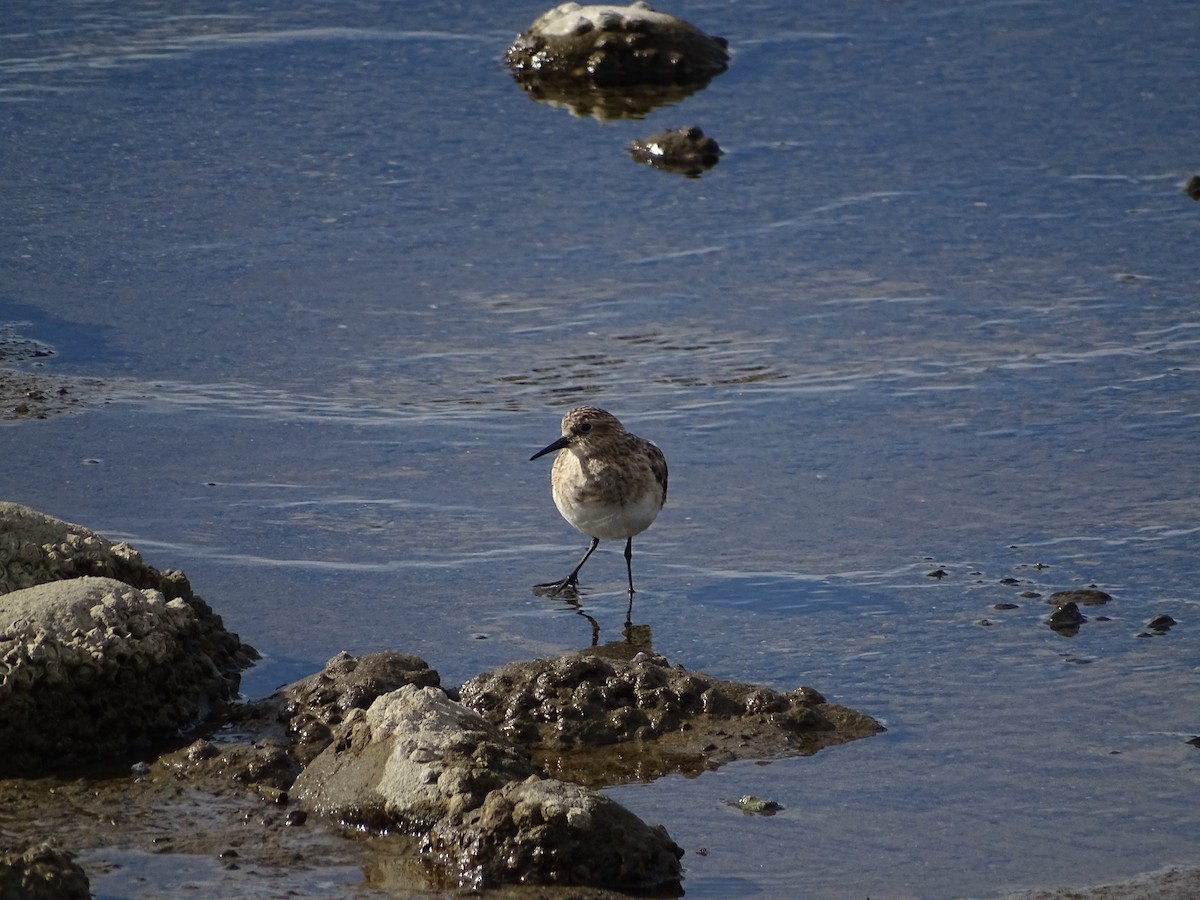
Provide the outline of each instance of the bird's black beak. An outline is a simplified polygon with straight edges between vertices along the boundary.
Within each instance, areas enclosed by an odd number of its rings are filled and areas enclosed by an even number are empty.
[[[542,456],[565,448],[569,442],[569,438],[565,436],[560,438],[543,449],[539,451],[530,457],[530,461],[535,460]]]

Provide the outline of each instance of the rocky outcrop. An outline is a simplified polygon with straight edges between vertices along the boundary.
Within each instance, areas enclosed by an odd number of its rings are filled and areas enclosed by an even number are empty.
[[[680,888],[682,850],[662,826],[648,827],[641,819],[611,799],[572,783],[532,776],[524,781],[514,782],[488,794],[482,805],[465,816],[444,819],[432,828],[429,841],[462,883],[482,887],[510,884],[594,885],[623,890],[677,893]]]
[[[868,716],[828,702],[815,690],[804,687],[789,692],[719,679],[671,665],[660,655],[642,651],[630,660],[581,652],[560,657],[513,663],[470,680],[461,689],[462,702],[484,716],[510,738],[529,748],[536,763],[559,777],[589,785],[611,784],[634,779],[643,780],[679,772],[693,774],[734,759],[808,755],[824,747],[879,733],[884,727]]]
[[[441,676],[419,657],[392,651],[383,651],[358,657],[342,652],[328,661],[322,671],[282,688],[272,700],[282,701],[278,718],[286,723],[298,760],[306,765],[332,743],[334,729],[341,725],[351,710],[367,710],[376,699],[405,685],[438,688]]]
[[[240,647],[213,617],[204,617],[183,598],[168,600],[155,589],[140,590],[110,578],[85,577],[35,586],[0,596],[0,775],[35,773],[66,765],[85,763],[170,742],[215,714],[236,698],[241,664]]]
[[[569,108],[576,115],[608,119],[643,116],[658,106],[676,103],[702,87],[728,66],[727,41],[707,34],[687,22],[652,9],[642,1],[627,6],[578,4],[570,1],[542,14],[510,47],[504,57],[516,82],[535,100]]]
[[[601,86],[704,82],[724,71],[729,62],[726,40],[706,34],[686,21],[656,11],[643,1],[624,6],[606,5],[583,6],[568,1],[541,15],[516,39],[504,57],[515,74],[543,78],[587,79]]]
[[[113,543],[85,529],[12,503],[0,504],[0,775],[37,773],[62,766],[85,763],[179,740],[188,730],[223,711],[236,698],[242,670],[256,654],[225,629],[221,620],[192,590],[183,574],[154,570],[129,546]]]
[[[424,831],[440,819],[478,807],[489,792],[535,772],[528,756],[507,741],[483,718],[450,699],[439,689],[407,686],[377,698],[366,711],[354,711],[336,732],[333,744],[309,764],[294,785],[293,794],[318,813],[379,830],[400,829],[414,834]]]
[[[31,847],[20,853],[0,853],[0,900],[90,900],[91,894],[89,882],[84,871],[67,853],[46,844]]]
[[[647,890],[679,885],[681,852],[661,828],[652,828],[624,808],[577,785],[541,779],[525,752],[504,738],[495,727],[436,688],[409,686],[379,697],[366,711],[353,711],[334,735],[334,742],[304,769],[291,793],[315,812],[377,831],[401,830],[422,836],[460,882],[479,887],[508,883],[569,884]]]

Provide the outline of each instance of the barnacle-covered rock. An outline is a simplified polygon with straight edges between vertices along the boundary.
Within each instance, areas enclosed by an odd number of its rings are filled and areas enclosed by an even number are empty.
[[[709,35],[687,22],[654,10],[643,1],[624,6],[588,5],[571,2],[562,4],[539,17],[510,47],[504,57],[517,82],[535,99],[568,107],[577,114],[604,118],[637,117],[658,106],[677,102],[728,68],[729,56],[725,39]]]

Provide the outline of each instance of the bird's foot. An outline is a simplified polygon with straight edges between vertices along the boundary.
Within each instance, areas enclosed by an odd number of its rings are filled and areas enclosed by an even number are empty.
[[[558,596],[565,593],[571,596],[578,596],[577,579],[571,577],[567,577],[559,581],[534,585],[533,590],[534,594],[540,596]]]

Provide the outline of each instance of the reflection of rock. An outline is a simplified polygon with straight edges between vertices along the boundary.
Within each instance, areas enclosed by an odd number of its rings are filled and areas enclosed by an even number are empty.
[[[643,138],[634,140],[630,147],[630,153],[635,160],[663,170],[675,172],[691,177],[697,177],[705,170],[716,165],[722,152],[714,139],[707,137],[698,126],[687,126],[658,132]]]
[[[44,844],[27,849],[21,853],[0,853],[0,899],[10,900],[90,900],[91,894],[88,879],[82,868],[66,853]]]
[[[578,114],[609,118],[641,116],[660,105],[676,102],[724,71],[728,63],[727,41],[709,35],[680,19],[652,10],[645,2],[639,2],[626,6],[581,6],[577,3],[565,3],[542,15],[514,42],[504,56],[515,78],[536,99],[567,106]]]
[[[517,76],[519,84],[533,100],[553,106],[563,107],[578,117],[593,117],[603,121],[627,118],[633,119],[642,118],[657,108],[678,103],[700,89],[703,85],[643,85],[612,87],[600,87],[586,80],[567,81]]]
[[[694,774],[733,759],[812,754],[823,748],[883,731],[879,722],[852,710],[829,703],[810,687],[784,693],[760,686],[725,681],[670,665],[657,654],[640,653],[631,660],[605,658],[588,653],[512,664],[471,680],[462,686],[462,701],[484,715],[514,739],[532,748],[534,760],[559,777],[595,786],[631,780],[645,780],[676,772]]]
[[[174,739],[228,706],[236,697],[241,671],[254,656],[193,591],[182,573],[161,573],[143,563],[137,552],[122,544],[115,545],[87,530],[11,503],[0,504],[0,656],[0,773],[26,773],[114,756]]]

